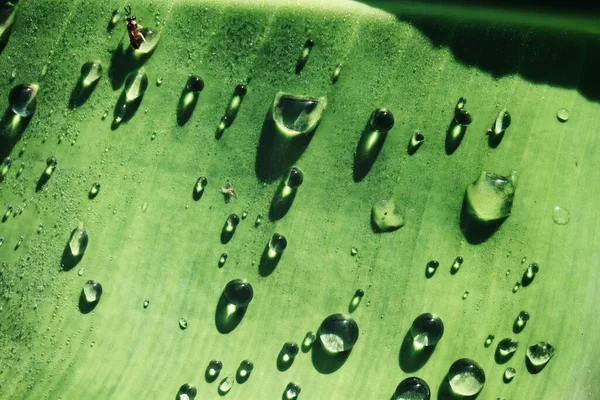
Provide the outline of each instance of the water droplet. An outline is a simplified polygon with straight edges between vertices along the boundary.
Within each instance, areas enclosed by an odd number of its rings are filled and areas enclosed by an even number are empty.
[[[522,331],[529,320],[530,318],[530,314],[526,311],[521,311],[518,315],[513,325],[513,332],[518,333]]]
[[[351,256],[354,256],[358,254],[358,249],[356,247],[352,247],[350,252]]]
[[[509,383],[514,378],[516,374],[516,370],[514,368],[510,367],[509,367],[504,371],[503,378],[503,379],[505,383]]]
[[[240,364],[237,371],[236,376],[238,383],[244,383],[249,377],[254,368],[254,365],[252,361],[248,360],[243,360]]]
[[[555,206],[553,210],[553,221],[558,225],[565,225],[569,223],[570,221],[570,213],[566,208],[559,206]]]
[[[285,136],[292,136],[290,137],[305,135],[307,136],[314,131],[321,120],[326,104],[326,97],[321,97],[317,99],[313,98],[293,96],[280,92],[275,95],[272,110],[272,118],[279,133]]]
[[[493,334],[489,334],[484,343],[484,345],[486,348],[491,346],[495,338],[495,335]]]
[[[261,226],[260,225],[262,222],[263,216],[259,214],[256,219],[255,222],[255,227]]]
[[[293,400],[298,399],[301,389],[298,385],[292,382],[289,382],[284,392],[283,398],[286,400]]]
[[[104,120],[108,117],[109,110],[107,109],[106,108],[103,114],[102,113],[101,119]]]
[[[102,287],[100,283],[92,280],[88,280],[84,285],[83,290],[84,300],[89,304],[93,304],[98,303],[102,294]]]
[[[194,385],[188,384],[184,384],[178,389],[176,400],[194,400],[197,394],[197,390]]]
[[[342,63],[338,63],[332,74],[332,83],[336,83],[340,75],[343,64]]]
[[[331,353],[335,354],[351,350],[358,339],[359,335],[359,329],[357,323],[351,318],[342,314],[333,314],[324,319],[319,328],[318,335],[321,342],[325,350]]]
[[[512,171],[510,176],[506,177],[485,172],[482,172],[478,179],[467,187],[465,197],[466,213],[478,223],[489,224],[505,219],[509,216],[512,208],[514,196],[516,188],[516,171]]]
[[[84,273],[84,269],[82,266],[78,271],[78,276],[82,276]]]
[[[302,349],[305,353],[306,352],[311,349],[316,339],[316,335],[311,331],[309,331],[305,336],[302,343]]]
[[[235,88],[232,96],[224,114],[222,122],[224,125],[223,130],[231,125],[235,119],[239,110],[242,101],[247,92],[247,87],[243,84],[238,84]]]
[[[160,32],[152,28],[145,27],[138,30],[143,36],[145,40],[141,43],[138,49],[134,50],[134,52],[144,54],[148,54],[154,51],[160,39]]]
[[[202,176],[200,176],[196,182],[193,189],[193,196],[194,200],[199,200],[202,196],[204,194],[204,190],[208,182],[206,177]]]
[[[404,217],[397,207],[395,201],[391,200],[382,200],[375,203],[372,208],[371,217],[372,224],[376,231],[381,232],[390,232],[398,229],[403,226],[405,223]]]
[[[532,282],[536,275],[539,271],[539,268],[538,264],[534,262],[530,264],[524,272],[521,282],[523,287],[529,286]]]
[[[148,299],[147,299],[145,300],[144,300],[143,304],[143,308],[145,309],[149,306],[149,302],[150,303]]]
[[[518,281],[513,287],[512,292],[515,293],[520,289],[521,285],[520,281],[519,283]]]
[[[21,164],[16,174],[17,178],[18,177],[23,173],[25,167],[25,163],[23,162],[21,162]]]
[[[432,260],[427,263],[426,268],[425,274],[428,279],[432,277],[435,273],[437,269],[439,266],[439,262],[436,260]]]
[[[463,293],[462,298],[464,300],[466,300],[470,292],[467,290]]]
[[[268,252],[267,254],[270,259],[280,258],[283,252],[287,246],[287,241],[284,236],[277,233],[274,233],[271,238],[268,244]]]
[[[418,316],[413,322],[411,328],[411,333],[414,343],[421,347],[428,347],[437,345],[437,344],[442,337],[444,332],[444,326],[442,320],[438,315],[430,313],[425,313]]]
[[[223,379],[219,385],[218,390],[219,394],[223,395],[228,393],[231,389],[233,385],[234,381],[233,377],[231,376],[227,376],[227,377]]]
[[[36,230],[37,234],[41,234],[43,231],[43,226],[44,225],[40,224],[38,226],[37,232]]]
[[[240,221],[240,217],[236,214],[230,214],[225,223],[222,230],[221,236],[221,240],[223,244],[224,244],[230,241]]]
[[[22,117],[29,117],[35,112],[37,103],[36,97],[40,86],[36,84],[19,84],[12,89],[9,94],[9,105],[14,112]]]
[[[9,170],[12,165],[12,158],[9,156],[7,156],[3,161],[1,166],[0,167],[0,179],[3,179],[7,174]]]
[[[96,182],[95,182],[92,186],[89,192],[88,197],[91,199],[95,198],[98,194],[101,186],[100,183]]]
[[[186,319],[184,318],[180,318],[178,323],[181,330],[185,330],[188,326],[188,323]]]
[[[291,188],[294,189],[298,188],[303,182],[303,175],[302,171],[298,168],[296,167],[292,167],[294,168],[291,168],[286,181],[286,185]]]
[[[136,71],[130,73],[127,77],[125,81],[124,91],[126,100],[126,102],[132,102],[142,97],[148,85],[148,78],[144,67],[142,67]]]
[[[459,270],[463,262],[464,261],[462,256],[458,256],[454,261],[451,267],[451,274],[456,274]]]
[[[186,90],[194,93],[198,93],[202,91],[204,87],[204,81],[201,77],[196,75],[191,75],[188,79],[186,86]]]
[[[221,361],[213,359],[209,363],[206,370],[206,375],[207,379],[211,382],[215,380],[217,378],[221,371],[223,366]]]
[[[246,219],[248,215],[248,210],[243,210],[242,214],[241,216],[242,220]]]
[[[530,372],[535,373],[541,371],[553,356],[555,352],[555,348],[550,344],[546,342],[539,342],[539,343],[532,345],[528,347],[526,356],[527,366]]]
[[[569,117],[569,112],[565,109],[559,109],[557,112],[557,118],[560,122],[564,122],[568,121]]]
[[[496,353],[496,360],[499,364],[507,361],[507,360],[511,358],[518,348],[518,343],[516,340],[509,338],[505,338],[498,343]]]
[[[24,236],[22,235],[21,235],[16,245],[15,246],[15,250],[17,250],[22,244],[24,240]]]
[[[294,342],[286,342],[281,349],[280,354],[278,360],[278,364],[282,363],[289,367],[293,362],[295,358],[299,351],[298,345]]]
[[[236,279],[227,283],[227,284],[224,290],[224,295],[228,302],[236,306],[236,307],[243,308],[247,307],[253,298],[253,289],[250,283],[244,280],[240,279]]]
[[[102,75],[103,71],[102,65],[101,65],[100,61],[90,61],[83,64],[81,70],[81,82],[83,89],[91,86],[99,80]]]
[[[502,135],[506,129],[510,126],[511,122],[511,117],[506,108],[503,108],[500,112],[494,123],[492,131],[494,135]]]
[[[88,235],[82,224],[73,230],[69,243],[69,248],[72,256],[76,258],[81,257],[86,249],[88,244]]]
[[[414,154],[423,143],[424,143],[425,139],[424,135],[421,132],[418,131],[414,132],[409,141],[408,148],[407,150],[410,155]]]
[[[161,77],[157,77],[156,80],[156,86],[159,87],[164,83],[164,79]]]
[[[2,219],[2,222],[5,222],[10,216],[13,210],[14,209],[12,205],[8,205],[7,209]]]
[[[485,383],[485,374],[482,368],[473,360],[464,358],[465,359],[460,359],[453,363],[448,373],[448,381],[451,389],[455,395],[464,396],[473,396],[478,394],[482,389]]]
[[[465,104],[466,106],[467,99],[463,97],[460,97],[455,107],[455,111],[461,110],[464,109]]]
[[[55,156],[52,156],[47,159],[46,164],[46,168],[44,172],[44,173],[48,178],[51,176],[54,171],[56,167],[58,162]]]
[[[218,265],[221,269],[225,264],[228,257],[227,253],[222,253],[219,259]]]
[[[119,9],[114,9],[113,11],[107,27],[107,30],[110,32],[117,24],[120,20],[121,18],[121,14]]]
[[[300,74],[306,64],[307,61],[311,51],[314,45],[314,41],[310,39],[307,39],[303,47],[302,51],[296,65],[296,74]]]
[[[409,377],[400,382],[395,391],[393,397],[392,395],[392,400],[430,400],[430,396],[431,394],[429,386],[423,379],[416,377]]]
[[[364,296],[364,290],[361,289],[357,289],[354,294],[353,298],[351,300],[349,310],[350,312],[354,312],[359,305],[361,301]]]
[[[469,111],[467,111],[464,107],[466,103],[466,98],[460,98],[455,108],[454,116],[447,130],[445,144],[446,153],[451,154],[458,148],[466,132],[468,125],[470,125],[473,119]]]
[[[4,244],[6,240],[5,241],[5,237],[0,237],[0,247]]]

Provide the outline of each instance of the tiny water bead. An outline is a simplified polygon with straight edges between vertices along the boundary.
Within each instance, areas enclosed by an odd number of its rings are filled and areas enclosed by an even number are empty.
[[[88,197],[91,199],[95,198],[98,194],[101,186],[100,183],[96,182],[95,182],[92,186],[89,192]]]
[[[186,319],[184,318],[180,318],[178,322],[179,326],[181,330],[185,330],[188,326],[188,323]]]
[[[248,210],[245,209],[245,211],[244,209],[241,216],[242,220],[246,219],[249,213]]]
[[[87,247],[88,243],[88,234],[81,223],[78,227],[73,230],[69,243],[69,247],[72,257],[81,257],[85,251]]]
[[[314,41],[311,39],[309,39],[305,41],[305,42],[299,58],[296,65],[296,74],[300,74],[301,72],[305,66],[311,51],[314,45]]]
[[[15,246],[15,250],[17,250],[22,244],[24,240],[24,236],[22,235],[21,235]]]
[[[511,367],[509,367],[504,371],[503,378],[503,379],[505,383],[510,383],[508,382],[512,381],[516,374],[516,372],[515,368]]]
[[[458,272],[464,261],[462,256],[457,256],[452,265],[451,266],[451,274],[455,274]]]
[[[198,93],[202,91],[204,87],[204,81],[201,77],[196,75],[193,75],[188,78],[188,80],[186,84],[186,89],[191,92],[196,93]]]
[[[141,66],[141,68],[133,72],[128,75],[125,81],[124,91],[127,102],[132,102],[142,97],[143,96],[148,85],[148,79],[145,68]]]
[[[226,117],[226,126],[230,126],[235,119],[239,110],[242,101],[247,92],[247,87],[243,84],[238,84],[235,88],[231,99],[227,107],[225,112],[224,117]]]
[[[178,390],[176,399],[179,400],[194,400],[197,394],[197,389],[193,385],[185,383]]]
[[[567,122],[569,118],[569,112],[565,109],[559,109],[557,112],[557,119],[561,122]]]
[[[96,281],[92,280],[88,280],[84,285],[83,290],[84,300],[89,304],[98,303],[102,294],[102,287],[100,283]]]
[[[413,322],[410,330],[414,343],[421,347],[428,347],[437,345],[437,344],[442,337],[444,332],[444,326],[442,320],[438,315],[431,313],[425,313],[418,316]]]
[[[521,332],[525,327],[530,318],[530,314],[526,311],[521,311],[518,315],[514,323],[513,328],[513,332],[517,333]]]
[[[206,177],[202,176],[200,176],[196,182],[193,189],[193,195],[194,199],[200,199],[204,193],[206,185],[208,184],[208,181]]]
[[[342,314],[333,314],[324,319],[319,328],[318,332],[318,336],[325,350],[330,353],[335,354],[351,350],[357,341],[359,336],[359,329],[357,323],[351,318]]]
[[[80,77],[82,87],[85,88],[92,86],[95,83],[101,78],[103,72],[103,68],[100,61],[89,61],[83,64],[81,68],[81,79]]]
[[[429,386],[423,379],[416,377],[409,377],[400,382],[395,391],[393,396],[391,400],[430,400],[431,392]]]
[[[283,363],[290,364],[292,363],[299,351],[299,346],[294,342],[286,342],[283,346],[281,351],[280,354],[280,358]]]
[[[257,227],[261,225],[263,218],[263,216],[259,214],[256,219],[255,222],[255,227]]]
[[[271,111],[274,124],[279,133],[284,136],[292,137],[312,134],[320,122],[326,105],[326,97],[317,98],[301,97],[278,92],[275,96]]]
[[[30,117],[35,112],[37,103],[37,95],[39,88],[39,84],[19,84],[12,89],[9,94],[9,104],[14,113],[22,117]]]
[[[164,79],[161,77],[157,77],[156,80],[156,86],[159,87],[164,83]]]
[[[464,300],[466,300],[470,292],[467,290],[463,293],[462,298]]]
[[[248,378],[254,368],[254,363],[249,360],[243,360],[240,364],[237,371],[237,376],[243,380],[244,381]]]
[[[223,367],[223,365],[221,361],[213,359],[209,363],[206,370],[206,375],[213,380],[217,378],[221,371]]]
[[[143,308],[146,309],[149,305],[150,301],[149,303],[149,300],[144,300],[143,304]]]
[[[502,135],[505,131],[511,124],[511,117],[506,108],[503,108],[500,112],[495,121],[493,126],[492,133],[495,135]]]
[[[352,247],[350,251],[351,256],[356,256],[358,253],[358,249],[356,247]]]
[[[489,334],[485,340],[484,345],[486,348],[491,346],[495,338],[495,335],[493,334]]]
[[[357,289],[355,292],[350,304],[350,310],[353,311],[358,307],[361,301],[364,296],[364,290],[362,289]]]
[[[220,395],[226,394],[230,391],[234,383],[234,378],[231,376],[226,376],[221,382],[218,387],[218,391]]]
[[[267,256],[272,259],[280,257],[287,246],[287,241],[284,236],[277,233],[274,233],[271,238],[268,244],[268,249]]]
[[[0,167],[0,178],[4,178],[7,174],[9,170],[12,165],[12,158],[9,156],[7,156],[3,161]]]
[[[309,350],[313,345],[317,337],[316,336],[314,332],[310,331],[309,330],[305,336],[302,343],[302,350],[305,352]]]
[[[218,265],[221,269],[225,264],[228,257],[227,253],[222,253],[219,259]]]
[[[403,215],[398,208],[394,200],[389,200],[380,200],[373,205],[371,212],[371,218],[372,224],[376,231],[381,232],[390,232],[398,229],[406,224]]]
[[[227,219],[223,227],[221,237],[221,241],[226,244],[231,238],[235,232],[235,231],[240,221],[239,215],[235,214],[230,214]]]
[[[532,283],[533,280],[539,271],[539,267],[537,263],[536,264],[535,262],[530,264],[524,272],[522,279],[522,284],[523,286],[527,286]]]
[[[427,263],[426,268],[425,274],[428,279],[432,277],[435,273],[437,269],[439,266],[439,262],[436,260],[432,260]]]
[[[555,352],[555,348],[549,343],[543,341],[536,344],[529,346],[527,350],[526,356],[526,360],[531,371],[535,373],[541,371],[553,356]]]
[[[14,208],[12,205],[8,205],[7,209],[2,219],[2,222],[5,222],[10,216]]]
[[[478,363],[470,359],[463,358],[456,361],[451,366],[447,376],[450,387],[453,393],[460,396],[474,396],[481,392],[485,383],[485,373]]]
[[[467,187],[465,194],[465,198],[466,212],[476,221],[483,224],[490,224],[506,218],[510,215],[512,209],[517,180],[517,172],[513,170],[509,176],[504,176],[482,172],[478,179]]]
[[[555,206],[553,209],[553,215],[552,213],[553,221],[558,225],[565,225],[569,223],[570,221],[570,213],[566,208],[559,206]]]
[[[236,279],[227,283],[223,292],[225,297],[229,303],[241,308],[247,307],[253,298],[253,289],[250,283],[244,280],[240,279]]]
[[[25,167],[25,163],[23,162],[21,162],[21,165],[20,165],[18,170],[17,171],[16,175],[17,177],[21,176],[21,175],[23,172]]]
[[[283,397],[286,400],[293,400],[298,399],[301,389],[298,385],[292,382],[289,382],[284,392]]]
[[[409,154],[414,154],[418,149],[424,142],[425,140],[425,136],[420,132],[419,131],[415,131],[412,135],[409,141],[408,148],[407,150]]]
[[[498,343],[497,348],[498,355],[504,360],[510,358],[515,353],[518,348],[518,343],[516,340],[509,338],[505,338]]]
[[[343,64],[342,63],[338,63],[332,74],[332,83],[336,83],[340,75]]]

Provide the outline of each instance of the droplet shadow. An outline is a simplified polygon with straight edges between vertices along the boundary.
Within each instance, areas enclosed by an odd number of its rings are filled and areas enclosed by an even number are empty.
[[[523,275],[521,281],[521,285],[524,287],[526,287],[530,285],[533,281],[535,277],[535,273],[533,276],[529,277],[527,275],[527,270],[526,270]]]
[[[35,191],[37,192],[41,191],[46,184],[49,180],[51,176],[51,175],[46,174],[44,170],[37,181]]]
[[[116,49],[112,51],[111,60],[108,72],[108,76],[110,80],[113,90],[119,89],[123,84],[128,74],[136,70],[144,64],[154,51],[154,49],[148,53],[136,53],[125,39],[120,41]],[[124,43],[127,43],[126,48],[124,47]]]
[[[84,86],[82,77],[80,77],[77,82],[70,95],[69,101],[68,105],[70,109],[74,109],[84,104],[88,99],[91,95],[95,89],[100,79],[96,80],[88,86]]]
[[[415,345],[410,329],[406,333],[399,352],[399,364],[402,371],[406,373],[412,373],[421,369],[428,361],[433,353],[435,346],[431,346],[419,348],[419,347]]]
[[[526,367],[529,373],[534,374],[534,375],[539,373],[545,368],[548,363],[543,364],[539,366],[534,365],[528,358],[529,357],[525,357],[525,359]]]
[[[479,244],[484,242],[490,238],[500,227],[506,219],[505,218],[489,223],[483,223],[478,221],[467,212],[467,201],[464,197],[460,217],[460,228],[466,240],[471,244]]]
[[[83,254],[79,256],[73,256],[70,250],[70,248],[69,243],[67,243],[61,257],[61,267],[63,271],[68,271],[72,269],[80,262],[83,257]]]
[[[287,213],[291,207],[296,196],[298,189],[287,186],[284,177],[275,192],[272,199],[269,211],[269,219],[272,221],[276,221],[284,217]]]
[[[314,343],[312,347],[311,359],[314,367],[320,374],[330,374],[335,372],[341,368],[350,356],[351,350],[335,354],[328,353],[324,348],[320,340],[317,339]]]
[[[521,325],[518,323],[518,319],[516,319],[513,324],[512,331],[513,329],[513,333],[517,334],[523,331],[526,325],[526,323],[525,323]]]
[[[94,310],[97,305],[99,301],[92,302],[88,302],[85,297],[84,291],[82,290],[80,294],[78,305],[79,309],[82,314],[87,314]]]
[[[264,277],[268,276],[274,271],[278,264],[282,256],[282,253],[274,255],[276,257],[269,257],[269,244],[268,242],[262,253],[259,265],[259,274]]]
[[[363,180],[370,171],[378,157],[383,147],[387,136],[387,132],[378,131],[373,129],[369,120],[364,128],[358,143],[355,153],[353,169],[353,180],[357,183]]]
[[[450,123],[446,131],[445,146],[445,150],[447,155],[451,155],[457,150],[461,143],[465,135],[467,130],[467,126],[463,126],[455,122],[454,117]]]
[[[501,142],[504,136],[505,132],[506,131],[502,131],[502,132],[498,134],[494,134],[493,132],[489,132],[488,135],[488,144],[490,148],[497,148]],[[493,130],[493,125],[492,128]]]
[[[126,123],[134,116],[138,109],[141,103],[144,94],[132,101],[127,102],[125,91],[123,91],[120,96],[115,106],[114,113],[113,112],[114,118],[110,128],[115,131],[121,124]],[[121,115],[120,110],[125,106],[125,112]],[[117,118],[120,114],[122,118],[119,122]]]
[[[7,107],[0,121],[0,159],[3,159],[9,155],[16,144],[21,138],[22,134],[31,120],[33,115],[28,117],[22,117],[13,112],[12,108]]]
[[[227,229],[228,225],[227,221],[226,220],[225,224],[222,229],[220,237],[220,240],[222,244],[227,244],[232,238],[235,232],[235,229],[234,229],[230,231]]]
[[[233,305],[228,302],[224,294],[221,295],[217,305],[215,315],[215,325],[218,331],[223,334],[231,333],[241,322],[247,310],[247,307],[237,307],[233,310],[228,310],[229,306],[233,307]]]
[[[196,106],[199,98],[199,92],[194,92],[188,89],[186,85],[183,89],[180,96],[177,108],[177,122],[179,126],[184,126],[188,122],[191,117]]]

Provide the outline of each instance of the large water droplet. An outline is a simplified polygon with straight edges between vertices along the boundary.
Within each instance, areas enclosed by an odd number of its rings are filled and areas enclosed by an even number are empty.
[[[247,307],[253,298],[253,289],[250,283],[244,280],[240,279],[236,279],[227,283],[227,284],[224,290],[224,295],[229,303],[241,308]]]
[[[372,208],[371,213],[371,219],[373,228],[379,232],[390,232],[398,229],[405,224],[404,216],[397,207],[395,201],[390,199],[391,200],[382,200],[375,203]]]
[[[80,225],[72,232],[69,244],[69,248],[72,256],[76,258],[81,257],[86,249],[88,244],[88,235],[86,231],[83,226],[84,225]]]
[[[289,382],[284,392],[283,397],[286,400],[293,400],[298,399],[301,389],[298,385],[292,382]]]
[[[512,171],[511,175],[507,177],[485,172],[482,172],[478,179],[467,187],[465,197],[466,212],[476,221],[480,223],[487,224],[493,223],[507,218],[510,214],[512,208],[516,186],[516,171]]]
[[[424,347],[435,346],[442,337],[444,332],[444,326],[442,320],[438,315],[430,313],[425,313],[418,316],[413,322],[411,328],[411,334],[415,343],[420,347]]]
[[[125,97],[127,102],[132,102],[142,97],[148,85],[148,78],[144,67],[142,67],[136,71],[130,73],[127,77],[125,81],[125,85],[124,89]]]
[[[197,390],[193,385],[189,384],[183,384],[179,389],[177,393],[177,400],[194,400],[197,394]]]
[[[558,225],[565,225],[569,223],[570,221],[570,213],[566,208],[559,206],[555,206],[553,209],[553,221]]]
[[[331,353],[335,354],[351,350],[358,339],[359,335],[359,329],[357,323],[351,318],[342,314],[333,314],[324,319],[319,328],[318,335],[320,340],[323,345],[324,349]]]
[[[482,390],[485,383],[485,374],[483,370],[474,360],[464,358],[466,359],[460,359],[453,363],[448,373],[448,380],[450,387],[454,394],[461,396],[473,396],[478,394]]]
[[[541,371],[553,356],[555,352],[555,348],[550,344],[546,342],[539,342],[539,343],[529,346],[527,350],[526,358],[528,370],[532,373],[536,373]]]
[[[430,400],[430,389],[427,383],[423,379],[416,377],[409,377],[400,382],[395,391],[393,397],[392,395],[392,400]]]
[[[268,249],[267,256],[272,259],[280,258],[283,252],[287,246],[287,241],[284,236],[277,233],[274,233],[271,238],[268,244]]]
[[[569,117],[569,112],[565,109],[559,109],[557,112],[557,118],[560,122],[564,122],[568,121]]]
[[[81,81],[82,87],[86,88],[91,86],[99,80],[102,75],[103,69],[100,61],[90,61],[83,64],[81,70]]]
[[[37,103],[37,94],[40,86],[36,84],[19,84],[12,89],[9,94],[9,104],[12,110],[17,114],[23,117],[29,117],[35,112]]]
[[[102,294],[102,287],[100,283],[92,280],[88,280],[85,284],[83,288],[83,294],[86,302],[90,304],[99,302],[100,298]]]
[[[148,54],[154,51],[160,39],[160,32],[153,28],[145,27],[138,31],[143,35],[144,39],[140,45],[138,49],[134,50],[135,53],[144,54]]]
[[[326,97],[317,98],[301,97],[278,92],[275,97],[272,108],[272,118],[278,131],[283,135],[292,137],[303,135],[308,135],[314,131],[321,120],[326,104]]]
[[[219,385],[218,390],[219,394],[222,395],[227,394],[231,389],[234,383],[234,380],[232,376],[228,376],[223,379]]]

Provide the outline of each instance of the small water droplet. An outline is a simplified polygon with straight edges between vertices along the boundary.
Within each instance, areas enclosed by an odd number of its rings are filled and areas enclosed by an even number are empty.
[[[559,109],[557,112],[557,119],[561,122],[567,122],[569,118],[569,112],[565,109]]]
[[[514,378],[516,374],[516,370],[514,368],[510,367],[509,367],[504,371],[503,378],[503,379],[505,383],[509,383]]]
[[[444,332],[444,326],[442,320],[438,315],[430,313],[425,313],[416,317],[411,326],[411,333],[414,343],[421,347],[428,347],[437,345],[437,344],[442,337]]]
[[[316,339],[316,335],[311,331],[309,331],[305,336],[302,343],[302,349],[305,353],[306,352],[311,349]]]
[[[397,207],[395,201],[390,199],[391,200],[382,200],[375,203],[372,208],[371,213],[371,219],[374,229],[379,232],[390,232],[398,229],[403,226],[405,223],[404,217]]]
[[[425,141],[425,137],[421,132],[417,131],[415,131],[411,137],[409,141],[408,148],[407,150],[409,154],[413,155],[424,142]]]
[[[197,394],[197,390],[194,385],[188,384],[186,383],[180,387],[177,393],[176,400],[194,400]]]
[[[314,45],[314,41],[310,39],[308,39],[305,43],[302,50],[299,58],[296,65],[296,74],[300,74],[303,69],[305,66],[311,51]]]
[[[332,74],[332,83],[336,83],[340,75],[343,64],[342,63],[338,63]]]
[[[506,108],[503,108],[500,112],[494,123],[492,131],[493,135],[503,135],[505,130],[510,126],[511,122],[511,117]]]
[[[218,390],[221,395],[228,393],[231,389],[233,385],[234,381],[233,377],[231,376],[227,376],[227,377],[223,379],[219,385]]]
[[[286,387],[285,392],[284,390],[283,398],[286,400],[293,400],[298,399],[301,389],[298,385],[292,382],[290,382]]]
[[[44,170],[44,174],[49,178],[53,173],[56,168],[58,162],[55,156],[52,156],[47,159],[46,164],[46,169]]]
[[[280,258],[283,252],[287,246],[287,240],[284,236],[277,233],[274,233],[271,238],[268,244],[268,251],[267,256],[271,259]]]
[[[364,296],[364,290],[362,289],[357,289],[354,294],[353,298],[351,300],[349,310],[350,312],[354,312],[358,306],[359,306],[361,301]]]
[[[506,177],[485,172],[482,172],[479,178],[473,183],[468,186],[465,193],[465,201],[466,211],[473,220],[484,225],[491,224],[504,219],[510,215],[513,203],[517,179],[516,171],[512,171],[510,176]]]
[[[98,281],[89,280],[84,284],[83,290],[84,300],[89,304],[93,304],[98,303],[102,294],[102,286]]]
[[[521,282],[523,287],[529,286],[532,282],[536,275],[539,271],[539,268],[538,264],[534,262],[530,264],[524,272]]]
[[[204,81],[201,77],[196,75],[193,75],[188,78],[188,80],[186,84],[186,90],[194,93],[198,93],[202,91],[205,85]]]
[[[228,257],[227,253],[222,253],[219,259],[218,265],[221,269],[225,264]]]
[[[98,194],[101,186],[99,182],[95,182],[92,186],[89,192],[88,197],[91,199],[95,198]]]
[[[38,233],[36,234],[40,234],[42,233],[44,228],[42,224],[39,224],[36,232]]]
[[[295,358],[299,351],[298,345],[294,342],[286,342],[281,349],[278,362],[285,364],[288,366],[292,364]]]
[[[225,223],[222,230],[221,236],[221,240],[223,244],[224,244],[230,241],[240,221],[240,217],[236,214],[230,214]]]
[[[350,253],[353,257],[354,256],[358,254],[358,249],[356,247],[352,247]]]
[[[135,53],[142,54],[148,54],[154,51],[160,39],[160,33],[157,29],[146,27],[144,27],[138,30],[143,35],[144,39],[140,45],[139,48],[134,50]]]
[[[260,226],[262,222],[263,216],[259,214],[256,219],[255,222],[255,227],[256,227]]]
[[[465,300],[466,300],[470,292],[467,290],[466,289],[462,296],[462,299]]]
[[[129,74],[126,79],[124,89],[125,97],[127,102],[132,102],[142,97],[148,85],[148,79],[144,66],[139,69]]]
[[[530,314],[526,311],[521,311],[518,315],[513,325],[513,332],[518,333],[522,331],[529,320],[530,318]]]
[[[149,302],[150,303],[148,299],[147,299],[145,300],[144,300],[143,304],[143,308],[145,309],[149,306]]]
[[[504,362],[511,358],[518,348],[518,343],[516,340],[509,338],[505,338],[498,343],[497,348],[497,361]]]
[[[179,321],[179,326],[181,330],[185,330],[188,326],[188,323],[186,319],[184,318],[180,318]]]
[[[236,374],[238,379],[238,383],[242,383],[246,381],[250,375],[254,368],[254,365],[252,361],[248,360],[243,360],[240,364],[239,366]]]
[[[9,104],[12,110],[18,115],[22,117],[30,117],[35,112],[37,103],[37,94],[40,87],[36,84],[21,84],[14,87],[9,94]]]
[[[555,348],[550,344],[546,342],[539,342],[539,343],[532,345],[528,347],[526,356],[527,366],[530,372],[536,373],[542,370],[549,361],[553,356],[555,352]]]
[[[121,14],[119,9],[114,9],[113,11],[107,27],[107,30],[110,31],[115,27],[120,20],[121,18]]]
[[[14,208],[12,205],[8,205],[7,209],[2,219],[2,222],[5,222],[10,216]]]
[[[495,335],[493,334],[489,334],[484,343],[484,345],[486,348],[491,346],[495,338]]]
[[[199,200],[202,196],[204,194],[204,190],[208,182],[207,178],[203,176],[202,176],[200,177],[199,177],[194,186],[193,192],[193,196],[194,200]]]
[[[486,380],[484,371],[474,360],[464,358],[466,359],[460,359],[453,363],[449,370],[447,378],[451,389],[455,395],[464,396],[474,396],[481,392]]]
[[[104,120],[108,117],[109,109],[107,109],[109,108],[105,109],[104,113],[102,114],[101,119]]]
[[[462,256],[458,256],[454,261],[451,267],[451,274],[455,274],[458,272],[464,261]]]
[[[4,244],[6,240],[5,241],[5,237],[0,237],[0,247]]]
[[[359,329],[357,323],[351,318],[342,314],[333,314],[324,319],[319,328],[318,336],[325,350],[330,353],[335,354],[351,350],[358,339],[359,335]]]
[[[291,188],[294,189],[298,188],[303,182],[303,175],[302,171],[298,168],[294,167],[290,169],[286,182],[286,185]]]
[[[12,158],[9,156],[7,156],[3,161],[0,167],[0,179],[3,179],[7,174],[9,170],[12,165]]]
[[[236,306],[236,307],[243,308],[247,307],[253,298],[253,289],[250,283],[244,280],[240,279],[236,279],[227,283],[227,284],[224,290],[224,295],[228,302]]]
[[[82,257],[87,247],[88,243],[88,234],[81,223],[78,227],[73,230],[69,243],[69,248],[72,256],[76,258]]]
[[[78,275],[81,276],[84,274],[84,269],[82,266],[78,271]]]
[[[275,96],[271,112],[273,121],[280,134],[284,136],[307,136],[314,131],[321,120],[326,104],[325,97],[316,98],[300,97],[279,92]]]
[[[157,77],[156,80],[156,86],[159,87],[164,83],[164,79],[161,77]]]
[[[409,377],[400,382],[395,391],[393,397],[392,395],[392,400],[430,400],[430,396],[431,394],[429,386],[423,379],[416,377]]]
[[[558,225],[565,225],[569,223],[570,221],[570,213],[566,208],[559,206],[555,206],[553,210],[553,221]]]
[[[242,220],[246,219],[248,215],[248,210],[245,209],[245,211],[244,209],[241,215]]]
[[[11,82],[15,80],[17,75],[17,70],[15,69],[13,69],[12,73],[11,73],[9,81]]]
[[[232,124],[236,117],[240,107],[242,101],[247,92],[247,87],[243,84],[238,84],[235,88],[233,94],[227,107],[225,112],[224,117],[226,117],[226,126],[228,127]]]
[[[425,274],[428,279],[432,277],[435,273],[437,269],[439,266],[439,262],[436,260],[432,260],[427,263],[426,268]]]
[[[25,163],[23,162],[21,162],[21,163],[18,170],[16,174],[17,177],[21,176],[21,175],[23,172],[25,167]]]
[[[142,210],[142,212],[146,212],[146,211],[148,207],[148,203],[146,202],[144,202],[141,208]]]
[[[521,287],[521,283],[519,282],[517,282],[513,287],[512,292],[515,293],[518,291],[519,291],[520,287]]]
[[[16,245],[15,246],[15,250],[17,250],[22,244],[24,240],[24,236],[22,235],[21,235]]]
[[[83,64],[81,68],[81,75],[80,79],[83,88],[87,88],[90,87],[98,81],[102,75],[103,71],[103,68],[100,61],[90,61]]]
[[[210,379],[208,380],[212,381],[216,380],[222,369],[223,365],[221,361],[213,359],[209,363],[206,370],[206,376]]]

